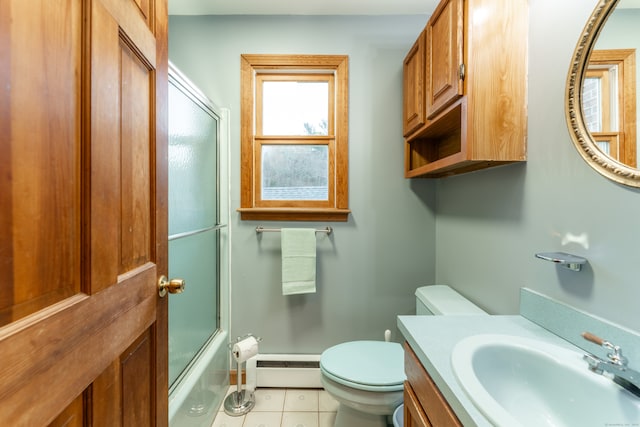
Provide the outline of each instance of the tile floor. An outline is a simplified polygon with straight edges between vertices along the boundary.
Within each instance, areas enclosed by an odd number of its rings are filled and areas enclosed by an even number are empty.
[[[260,388],[255,391],[256,405],[246,416],[232,417],[227,415],[222,407],[216,416],[212,427],[332,427],[335,419],[338,403],[325,391],[321,389],[290,389]],[[229,393],[236,391],[236,385],[229,388]]]

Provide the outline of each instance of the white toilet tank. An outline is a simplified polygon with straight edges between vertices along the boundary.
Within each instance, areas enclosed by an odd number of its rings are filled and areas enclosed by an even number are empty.
[[[431,285],[418,288],[415,293],[416,297],[416,315],[475,315],[482,314],[486,315],[487,313],[465,298],[453,289],[445,285]]]

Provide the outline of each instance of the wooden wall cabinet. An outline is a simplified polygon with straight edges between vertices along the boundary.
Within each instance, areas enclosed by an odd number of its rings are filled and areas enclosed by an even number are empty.
[[[439,112],[463,95],[463,76],[461,71],[464,66],[463,51],[463,0],[444,0],[438,6],[428,21],[426,28],[426,79],[429,83],[426,106],[427,116],[431,120]]]
[[[526,0],[442,0],[430,18],[424,30],[404,61],[404,107],[405,177],[441,177],[526,160],[527,114],[527,68],[528,6]],[[416,68],[421,64],[425,67],[422,72]],[[417,58],[421,49],[425,58]]]
[[[425,70],[426,53],[425,48],[425,30],[420,35],[406,56],[403,63],[403,135],[408,136],[425,124],[426,117],[425,104],[426,99]]]
[[[411,348],[405,341],[405,371],[407,379],[405,382],[404,399],[404,427],[463,427],[461,423],[440,392],[438,388],[424,368]]]

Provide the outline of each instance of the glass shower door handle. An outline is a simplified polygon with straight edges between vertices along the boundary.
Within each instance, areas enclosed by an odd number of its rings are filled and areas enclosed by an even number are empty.
[[[184,279],[180,279],[178,278],[169,280],[166,276],[162,275],[158,281],[158,293],[161,298],[166,296],[168,292],[169,293],[174,294],[178,294],[183,292],[186,284]]]

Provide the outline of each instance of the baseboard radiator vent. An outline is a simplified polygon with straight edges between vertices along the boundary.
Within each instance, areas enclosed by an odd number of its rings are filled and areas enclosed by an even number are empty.
[[[258,354],[246,362],[246,381],[248,389],[254,389],[258,387],[299,388],[322,388],[320,377],[320,355],[280,354]]]

